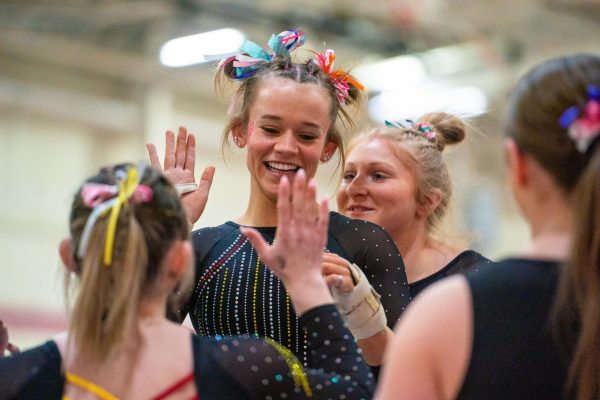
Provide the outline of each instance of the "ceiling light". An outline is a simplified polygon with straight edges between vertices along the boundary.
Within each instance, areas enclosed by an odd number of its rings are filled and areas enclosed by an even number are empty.
[[[405,55],[391,58],[381,61],[362,65],[355,68],[350,72],[370,91],[374,91],[393,90],[408,86],[413,86],[425,80],[427,76],[424,66],[421,60],[414,56]]]
[[[245,39],[245,35],[236,29],[226,28],[213,31],[182,37],[170,40],[163,45],[160,51],[160,60],[163,65],[171,67],[182,67],[207,62],[213,60],[215,55],[228,54],[234,52],[241,46]],[[211,59],[204,56],[213,56]]]
[[[464,117],[475,116],[486,112],[487,106],[487,97],[481,89],[473,87],[442,88],[433,84],[426,86],[418,86],[400,91],[387,91],[370,99],[368,103],[368,111],[371,118],[380,123],[387,120],[417,119],[426,113],[440,111]]]

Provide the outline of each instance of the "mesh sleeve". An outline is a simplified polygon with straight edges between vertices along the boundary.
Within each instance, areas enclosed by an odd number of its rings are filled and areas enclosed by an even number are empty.
[[[265,340],[253,337],[235,337],[225,338],[209,344],[211,365],[205,365],[203,371],[212,371],[213,378],[204,376],[205,382],[202,386],[218,387],[221,394],[230,399],[244,398],[255,399],[304,399],[308,397],[320,399],[371,399],[374,389],[374,381],[369,368],[364,362],[350,333],[343,325],[334,305],[326,305],[310,310],[300,318],[308,339],[310,363],[314,368],[303,368],[297,358],[285,347],[269,339]],[[202,388],[200,394],[205,393],[206,389]]]
[[[404,263],[396,244],[386,231],[377,225],[366,221],[349,219],[333,212],[330,221],[330,230],[346,253],[350,262],[354,263],[363,270],[372,286],[381,296],[381,300],[387,319],[388,326],[393,329],[394,325],[410,302],[410,290],[408,285]]]

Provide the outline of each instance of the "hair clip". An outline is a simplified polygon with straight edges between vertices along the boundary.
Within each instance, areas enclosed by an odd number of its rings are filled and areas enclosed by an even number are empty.
[[[577,150],[582,153],[586,153],[590,146],[600,133],[600,89],[594,85],[587,85],[588,102],[581,108],[575,105],[569,107],[564,111],[559,120],[560,126],[567,130],[569,137],[575,142]]]
[[[243,80],[254,75],[259,68],[261,64],[272,61],[277,58],[282,59],[289,58],[292,51],[304,44],[305,40],[305,34],[302,30],[293,31],[284,31],[277,35],[272,35],[268,43],[268,50],[251,41],[246,40],[238,50],[231,56],[222,60],[219,65],[221,67],[233,61],[233,71],[232,78],[238,80]]]
[[[77,256],[81,258],[85,255],[90,235],[95,224],[98,219],[105,216],[111,210],[106,236],[104,254],[104,264],[108,267],[111,263],[117,222],[119,213],[122,205],[128,202],[134,204],[145,203],[151,201],[153,194],[153,190],[148,186],[139,184],[140,179],[137,168],[131,166],[127,171],[126,175],[120,178],[117,185],[109,185],[90,183],[83,185],[81,192],[82,201],[87,207],[94,208],[87,220],[80,241],[77,253]]]
[[[432,140],[436,137],[436,133],[431,124],[427,122],[420,122],[416,124],[415,128],[428,140]]]
[[[403,129],[408,129],[419,132],[424,138],[430,141],[434,139],[436,135],[436,132],[431,124],[427,122],[420,122],[416,123],[409,119],[406,119],[398,121],[393,121],[385,120],[385,126],[398,128]]]
[[[392,127],[394,127],[402,129],[414,129],[415,125],[414,121],[413,121],[409,119],[405,119],[403,120],[395,121],[385,120],[385,126]]]
[[[330,77],[334,85],[339,103],[343,105],[347,103],[346,101],[351,84],[360,90],[364,90],[364,86],[354,79],[350,77],[349,73],[343,70],[334,70],[335,51],[331,49],[327,49],[323,53],[313,52],[316,57],[310,61],[315,62],[323,71],[326,74]]]

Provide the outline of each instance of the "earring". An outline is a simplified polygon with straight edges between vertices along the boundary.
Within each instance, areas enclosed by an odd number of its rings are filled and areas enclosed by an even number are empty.
[[[240,148],[244,146],[244,142],[239,137],[235,136],[233,138],[234,143]]]
[[[323,162],[327,162],[332,158],[333,154],[334,153],[327,152],[322,155],[321,160]]]

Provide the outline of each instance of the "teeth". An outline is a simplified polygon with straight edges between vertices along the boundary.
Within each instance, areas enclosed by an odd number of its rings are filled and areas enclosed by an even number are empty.
[[[277,170],[283,172],[293,172],[299,169],[299,167],[295,165],[291,164],[282,163],[274,162],[267,162],[266,165],[271,169]]]
[[[367,211],[371,209],[365,208],[367,207],[357,206],[352,206],[348,209],[351,211]]]

